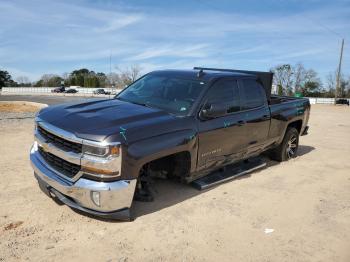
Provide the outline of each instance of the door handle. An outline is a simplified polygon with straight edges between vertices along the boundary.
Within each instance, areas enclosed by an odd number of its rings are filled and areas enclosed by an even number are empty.
[[[262,120],[266,120],[270,118],[269,115],[263,115]]]

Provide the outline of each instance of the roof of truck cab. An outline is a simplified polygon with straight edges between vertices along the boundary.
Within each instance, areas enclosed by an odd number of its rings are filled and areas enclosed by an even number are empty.
[[[243,73],[234,72],[214,71],[209,71],[203,70],[203,73],[198,76],[199,70],[159,70],[149,73],[151,74],[171,76],[196,80],[210,81],[210,80],[221,77],[229,77],[227,76],[236,77],[251,77],[256,78],[256,76],[254,75]]]

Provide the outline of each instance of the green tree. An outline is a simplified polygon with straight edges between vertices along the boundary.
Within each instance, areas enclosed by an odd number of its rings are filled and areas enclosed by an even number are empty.
[[[43,80],[41,79],[35,83],[34,86],[35,87],[43,87]]]
[[[300,90],[304,97],[305,96],[322,96],[321,92],[323,91],[321,89],[322,85],[321,81],[318,77],[318,76],[317,72],[312,69],[308,69],[310,70],[306,70],[302,80]]]
[[[73,85],[84,87],[87,82],[88,81],[84,79],[90,74],[90,71],[87,69],[86,68],[82,68],[82,69],[72,71],[70,75],[69,80],[70,84]]]
[[[301,62],[293,66],[286,64],[278,65],[271,69],[274,74],[273,82],[277,87],[277,93],[282,96],[282,94],[291,96],[297,92],[302,94],[304,96],[313,96],[318,95],[322,96],[325,90],[321,89],[322,83],[318,76],[317,72],[312,69],[306,69]]]
[[[0,88],[8,86],[10,87],[15,86],[17,86],[17,82],[16,82],[13,80],[11,75],[6,71],[4,71],[0,70]]]
[[[91,71],[85,68],[81,69],[72,71],[70,75],[69,76],[68,81],[71,85],[75,85],[83,87],[105,87],[107,83],[107,77],[104,73],[100,72],[97,73],[93,71]]]
[[[279,84],[277,87],[277,94],[279,95],[283,95],[284,91],[283,93],[283,86]]]
[[[55,76],[51,78],[50,78],[48,83],[48,87],[56,87],[60,86],[62,81],[63,81],[63,78],[59,76]]]
[[[100,72],[96,74],[97,78],[97,80],[98,86],[95,87],[107,87],[108,85],[108,81],[107,77],[104,73]]]
[[[316,81],[308,81],[301,87],[301,91],[304,97],[305,96],[320,96],[320,92],[319,87],[320,89],[320,83]]]
[[[63,78],[57,75],[51,74],[44,74],[39,81],[38,80],[35,84],[36,87],[57,87],[61,85],[61,81],[63,81]]]

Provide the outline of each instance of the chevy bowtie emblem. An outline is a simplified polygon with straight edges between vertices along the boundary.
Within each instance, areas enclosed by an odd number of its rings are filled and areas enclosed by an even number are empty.
[[[43,151],[47,152],[49,150],[49,146],[46,144],[39,144],[39,145],[42,149]]]

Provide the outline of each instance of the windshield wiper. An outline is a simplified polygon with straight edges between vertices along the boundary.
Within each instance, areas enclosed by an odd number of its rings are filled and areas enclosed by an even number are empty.
[[[152,108],[150,105],[145,103],[133,101],[121,99],[122,98],[117,97],[116,99],[126,102],[127,102],[143,106],[147,107]]]
[[[132,101],[128,101],[128,102],[139,105],[147,107],[150,107],[145,103]]]

